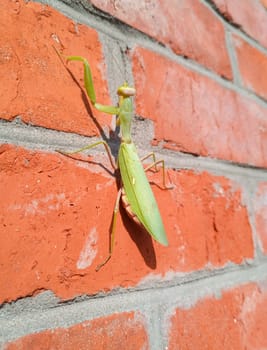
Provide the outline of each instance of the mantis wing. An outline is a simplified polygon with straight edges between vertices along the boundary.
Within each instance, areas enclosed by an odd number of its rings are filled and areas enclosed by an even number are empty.
[[[157,203],[145,173],[141,162],[136,151],[136,149],[133,143],[122,143],[120,147],[118,159],[123,185],[127,199],[131,207],[131,209],[145,228],[155,240],[163,245],[167,246],[168,242],[158,207]]]

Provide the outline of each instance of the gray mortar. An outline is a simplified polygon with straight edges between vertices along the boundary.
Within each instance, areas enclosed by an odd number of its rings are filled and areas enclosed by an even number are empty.
[[[25,298],[11,304],[3,305],[0,317],[0,346],[4,346],[4,343],[31,333],[40,332],[47,329],[53,329],[61,327],[66,328],[81,322],[116,313],[135,311],[139,311],[145,316],[147,329],[149,335],[150,347],[153,350],[164,349],[167,345],[167,334],[169,319],[177,307],[178,308],[187,309],[203,298],[210,297],[220,298],[222,292],[251,282],[257,283],[260,289],[266,290],[267,268],[267,262],[259,266],[246,266],[246,268],[230,271],[226,274],[221,274],[210,276],[201,276],[201,272],[193,279],[181,282],[179,274],[173,272],[173,278],[176,277],[179,282],[175,285],[170,285],[166,284],[164,287],[155,289],[154,284],[149,288],[138,290],[135,289],[129,290],[124,289],[105,295],[105,298],[101,297],[92,297],[82,301],[78,299],[66,304],[58,304],[58,299],[50,292],[43,293],[34,298]],[[162,340],[160,336],[161,329],[166,330]]]
[[[147,152],[151,150],[155,151],[156,157],[165,160],[167,167],[175,169],[192,169],[199,172],[204,171],[208,171],[215,175],[221,175],[239,182],[243,182],[247,186],[247,179],[256,183],[267,180],[267,170],[251,166],[244,165],[236,163],[186,154],[180,152],[163,149],[159,146],[151,147],[150,142],[154,135],[153,126],[153,122],[147,119],[134,118],[132,127],[133,139],[136,144],[140,156],[144,156]],[[36,126],[26,124],[20,121],[20,117],[11,122],[0,120],[0,143],[10,143],[30,149],[46,151],[50,152],[56,149],[60,149],[65,151],[69,151],[80,148],[100,139],[93,137],[92,138],[70,133],[52,130]],[[90,154],[97,155],[100,153],[98,148],[90,149]],[[117,148],[117,141],[110,145]]]
[[[158,158],[164,158],[168,167],[176,169],[191,169],[197,172],[205,171],[231,179],[243,188],[243,204],[248,207],[250,223],[253,229],[256,246],[256,260],[245,260],[242,265],[228,264],[222,268],[209,270],[209,265],[203,270],[185,274],[170,272],[164,276],[151,274],[142,280],[138,285],[131,289],[118,289],[106,294],[99,294],[95,296],[82,296],[70,301],[63,303],[49,291],[42,293],[35,297],[27,297],[2,306],[0,314],[0,345],[24,335],[58,327],[68,327],[77,323],[118,312],[140,310],[145,316],[151,350],[166,349],[168,333],[162,333],[167,330],[170,316],[177,307],[188,308],[201,299],[209,295],[219,297],[223,291],[249,282],[263,283],[267,278],[267,258],[261,253],[255,232],[255,223],[253,217],[253,207],[251,201],[260,182],[267,179],[267,170],[217,160],[193,156],[162,149],[161,145],[152,148]],[[139,31],[133,29],[117,20],[110,21],[110,16],[92,7],[88,1],[67,1],[73,8],[59,1],[51,0],[42,2],[50,5],[75,21],[91,26],[99,32],[106,60],[109,88],[114,103],[116,103],[116,88],[126,79],[131,85],[133,80],[129,63],[122,53],[128,47],[132,48],[136,44],[151,50],[217,82],[223,86],[249,98],[267,108],[266,102],[245,89],[222,78],[198,64],[182,57],[178,57],[168,48],[158,43]],[[68,150],[77,149],[95,141],[95,139],[24,124],[19,117],[12,122],[0,121],[0,141],[22,146],[29,149],[52,152],[56,149]],[[150,120],[135,117],[133,124],[133,137],[141,156],[152,150],[150,143],[154,136],[153,124]],[[267,50],[239,30],[230,25],[212,8],[213,13],[227,26],[227,47],[233,67],[236,84],[238,84],[238,73],[229,33],[235,33],[266,54]],[[103,151],[97,148],[90,150],[90,154],[97,156]],[[111,145],[114,154],[119,146],[116,142]],[[202,0],[203,4],[211,9],[210,1]]]
[[[133,86],[133,80],[130,63],[125,53],[127,49],[127,45],[123,42],[120,42],[119,40],[111,38],[107,35],[103,33],[99,33],[99,38],[101,42],[104,55],[106,62],[107,70],[107,74],[109,90],[113,100],[113,104],[117,105],[118,101],[118,97],[117,92],[118,87],[122,85],[126,80],[129,85]]]
[[[228,28],[225,33],[225,40],[228,53],[231,64],[231,68],[234,73],[233,80],[234,84],[235,84],[240,87],[242,86],[241,81],[241,77],[238,64],[238,61],[235,50],[233,48],[233,40],[231,32],[230,32]]]

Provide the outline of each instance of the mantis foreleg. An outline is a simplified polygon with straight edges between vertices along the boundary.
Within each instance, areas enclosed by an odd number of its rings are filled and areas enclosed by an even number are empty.
[[[100,104],[96,102],[96,96],[90,66],[87,60],[87,59],[84,58],[80,56],[66,56],[62,55],[53,45],[53,47],[60,59],[65,58],[67,62],[70,61],[80,61],[83,63],[84,69],[84,78],[85,88],[88,96],[92,104],[96,109],[100,111],[108,114],[117,115],[119,112],[119,108],[116,106],[109,106]]]
[[[96,102],[96,96],[93,82],[92,77],[90,66],[87,60],[84,58],[80,56],[67,56],[66,59],[68,61],[80,61],[83,63],[84,69],[84,81],[85,87],[87,94],[90,99],[91,102],[96,109],[100,111],[108,114],[117,115],[119,112],[119,108],[116,106],[109,106],[100,104]]]

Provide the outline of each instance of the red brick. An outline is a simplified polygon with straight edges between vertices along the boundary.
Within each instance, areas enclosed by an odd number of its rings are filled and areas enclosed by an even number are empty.
[[[235,35],[234,38],[234,43],[238,61],[238,66],[241,76],[242,81],[245,87],[251,90],[254,90],[255,93],[261,96],[266,99],[267,97],[267,84],[264,72],[267,72],[267,57],[264,53],[253,47],[239,37]]]
[[[108,232],[111,221],[116,192],[115,180],[98,166],[91,163],[78,162],[61,155],[28,151],[3,145],[0,156],[0,193],[4,194],[0,203],[0,244],[2,248],[0,252],[0,302],[9,301],[28,295],[33,295],[43,290],[51,290],[64,300],[83,294],[91,294],[117,287],[125,287],[134,286],[150,275],[162,276],[169,271],[188,272],[203,268],[207,265],[217,267],[224,266],[229,261],[239,264],[246,258],[253,258],[253,248],[252,235],[246,208],[241,203],[241,190],[238,185],[224,178],[203,172],[198,174],[191,171],[169,172],[175,187],[172,191],[162,191],[156,186],[152,186],[164,221],[170,245],[166,248],[153,241],[148,234],[133,223],[122,209],[117,221],[114,253],[109,263],[96,273],[94,268],[105,259],[108,249]],[[160,185],[161,174],[154,175],[150,173],[149,178]],[[103,162],[106,158],[101,158],[96,161]]]
[[[134,78],[137,92],[136,103],[137,114],[148,117],[155,120],[155,136],[158,141],[163,140],[167,142],[169,147],[173,144],[180,151],[258,166],[267,166],[267,123],[266,116],[267,110],[253,101],[248,99],[210,79],[187,69],[176,63],[143,48],[138,48],[133,52]]]
[[[84,350],[88,349],[93,350],[107,349],[114,350],[128,349],[130,350],[149,349],[148,338],[143,320],[141,315],[137,313],[124,313],[95,319],[91,321],[86,321],[80,324],[67,328],[58,328],[28,335],[6,344],[4,349],[7,350],[37,350],[58,349],[71,350],[75,349]]]
[[[63,45],[65,55],[82,55],[90,59],[98,98],[102,103],[110,103],[107,93],[107,88],[102,50],[96,31],[81,25],[76,24],[51,8],[46,6],[30,2],[1,0],[0,7],[0,62],[1,88],[0,102],[1,108],[0,117],[9,120],[19,116],[24,122],[49,128],[80,133],[86,135],[92,135],[99,134],[99,130],[90,116],[88,107],[84,101],[81,90],[75,79],[83,86],[82,63],[68,63],[75,80],[67,70],[54,51],[53,45],[60,50]],[[103,116],[96,114],[100,124],[109,123],[110,118]]]
[[[267,254],[267,183],[265,182],[264,182],[259,184],[257,193],[253,201],[255,213],[256,229],[260,239],[264,253]]]
[[[225,32],[222,22],[217,19],[209,9],[200,2],[195,0],[177,1],[172,2],[171,7],[168,2],[158,0],[150,2],[144,0],[136,2],[131,2],[120,0],[115,4],[111,1],[93,0],[92,3],[102,10],[107,12],[133,27],[145,33],[168,46],[177,54],[188,57],[194,60],[228,79],[232,78],[231,68],[225,42]]]
[[[176,265],[175,270],[182,270],[186,271],[199,269],[209,263],[213,266],[223,266],[229,261],[237,263],[241,263],[244,258],[253,257],[253,246],[251,229],[248,221],[247,210],[241,203],[241,191],[237,184],[232,183],[223,177],[213,176],[205,172],[199,174],[189,171],[172,173],[172,179],[177,187],[175,191],[171,191],[172,198],[173,202],[171,210],[171,214],[163,214],[164,216],[171,215],[175,217],[173,224],[177,240],[174,245],[176,250]]]
[[[189,309],[177,309],[171,320],[171,324],[169,336],[169,350],[177,349],[181,350],[210,349],[223,350],[227,349],[244,350],[255,350],[267,348],[267,291],[254,284],[244,286],[223,293],[221,298],[217,299],[212,297],[204,299],[200,301]]]
[[[267,14],[264,7],[261,5],[264,5],[264,1],[261,1],[262,3],[252,0],[241,1],[237,0],[213,0],[213,1],[222,13],[232,22],[240,26],[242,30],[261,43],[262,45],[267,46]]]
[[[18,148],[8,148],[4,147],[0,160],[1,166],[1,190],[3,194],[0,206],[1,240],[2,247],[0,260],[2,268],[0,273],[1,285],[1,300],[14,299],[44,289],[50,289],[61,295],[74,295],[80,292],[86,272],[92,264],[94,270],[96,257],[97,263],[107,249],[108,230],[116,194],[115,181],[105,173],[101,175],[90,171],[91,167],[87,168],[75,164],[75,161],[57,155],[31,152]],[[105,233],[99,243],[99,232]],[[84,284],[83,288],[88,289]]]

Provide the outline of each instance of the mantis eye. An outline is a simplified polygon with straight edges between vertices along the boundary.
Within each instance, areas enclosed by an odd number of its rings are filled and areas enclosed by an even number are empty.
[[[117,91],[117,94],[120,96],[127,97],[134,96],[136,92],[135,88],[128,86],[127,82],[126,84],[125,82],[124,85],[120,86]]]

